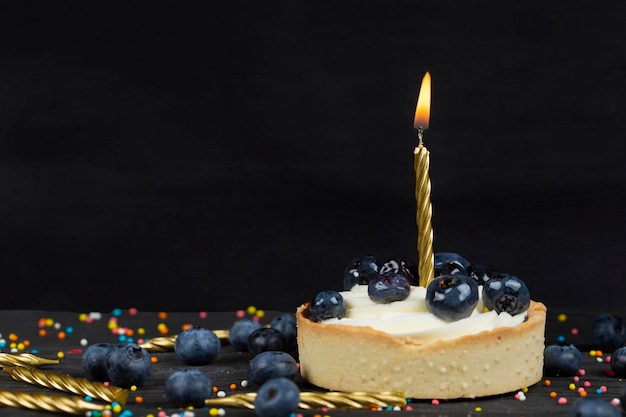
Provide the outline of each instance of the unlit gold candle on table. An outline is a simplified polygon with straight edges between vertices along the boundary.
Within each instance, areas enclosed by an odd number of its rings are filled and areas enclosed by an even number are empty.
[[[50,371],[43,371],[38,369],[25,367],[7,367],[2,370],[11,376],[15,380],[62,391],[73,393],[78,395],[87,396],[107,402],[118,402],[123,405],[125,405],[129,396],[128,390],[113,386],[108,386],[98,382],[93,382],[87,379],[81,378],[76,378],[69,375],[60,375]]]
[[[59,360],[55,359],[50,359],[44,358],[28,353],[13,354],[9,353],[0,353],[0,367],[25,366],[35,367],[49,365],[55,365],[59,363]]]
[[[18,391],[0,390],[0,406],[8,407],[21,408],[58,413],[79,415],[84,414],[88,411],[105,411],[106,405],[89,402],[78,396],[71,395],[40,393],[33,393]]]
[[[331,409],[350,409],[369,408],[374,406],[378,408],[399,406],[402,407],[406,406],[406,400],[403,394],[390,392],[375,393],[359,392],[300,392],[300,399],[299,408],[306,409],[313,409],[325,407]],[[205,400],[205,406],[232,407],[254,409],[254,401],[256,397],[256,392],[236,394],[220,398],[213,398]]]
[[[414,166],[416,177],[416,183],[415,194],[417,206],[416,217],[418,232],[418,251],[419,261],[418,270],[421,286],[426,287],[434,278],[434,261],[433,242],[431,192],[431,186],[429,174],[429,152],[423,143],[423,132],[429,127],[431,92],[431,78],[428,71],[423,78],[415,112],[414,126],[417,130],[418,144],[414,151]]]
[[[153,353],[164,352],[170,352],[174,351],[174,346],[177,335],[173,335],[171,336],[155,337],[139,345],[149,352]],[[229,344],[229,330],[212,330],[220,340],[222,345]]]

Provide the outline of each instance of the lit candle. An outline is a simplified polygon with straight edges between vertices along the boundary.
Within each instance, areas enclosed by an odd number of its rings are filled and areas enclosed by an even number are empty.
[[[414,166],[416,177],[416,183],[415,194],[417,206],[416,218],[418,231],[418,248],[419,262],[418,271],[421,286],[426,287],[434,278],[434,263],[432,217],[432,208],[430,196],[431,192],[431,185],[429,175],[429,152],[423,143],[423,132],[429,127],[431,92],[431,77],[427,71],[422,81],[417,103],[414,120],[414,126],[417,130],[418,144],[414,151]]]

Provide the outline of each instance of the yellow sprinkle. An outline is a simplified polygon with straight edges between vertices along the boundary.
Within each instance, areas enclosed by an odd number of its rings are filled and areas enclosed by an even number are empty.
[[[215,408],[211,408],[209,411],[209,415],[212,416],[218,416],[219,414],[219,409]]]
[[[12,349],[16,349],[17,348],[17,344],[15,343],[10,343],[9,347]]]
[[[63,359],[64,357],[64,353],[61,351],[60,350],[57,354],[57,356],[59,359]]]
[[[590,350],[589,353],[590,356],[595,357],[596,355],[596,351],[594,350]]]
[[[86,313],[82,313],[80,314],[79,315],[79,321],[82,322],[86,322],[88,315]]]
[[[20,343],[22,342],[18,343],[17,348],[17,349],[21,351],[22,349],[23,351],[25,347],[24,343]]]
[[[113,408],[113,411],[116,413],[120,413],[122,410],[122,406],[120,404],[116,404]]]
[[[576,387],[574,383],[570,383],[568,386],[569,389],[571,390],[575,390],[576,388]]]
[[[140,335],[144,335],[145,333],[145,329],[140,327],[140,328],[137,329],[137,333]]]
[[[137,391],[137,387],[136,385],[132,385],[130,388],[131,391],[133,392]]]
[[[256,312],[256,316],[260,318],[263,318],[265,315],[265,311],[263,310],[257,310]]]
[[[249,306],[247,309],[247,313],[251,315],[256,313],[257,310],[256,307],[252,306]]]
[[[480,407],[475,407],[475,411],[477,412],[481,412],[482,410],[482,408]]]
[[[113,329],[117,328],[117,322],[113,321],[109,321],[108,324],[108,328],[109,330],[113,330]]]
[[[46,326],[48,327],[52,327],[54,324],[54,320],[51,318],[47,318],[45,321]]]
[[[567,319],[567,315],[563,313],[562,313],[558,315],[557,320],[560,322],[565,322]]]
[[[528,392],[528,388],[526,387],[522,389],[522,392],[527,393]]]

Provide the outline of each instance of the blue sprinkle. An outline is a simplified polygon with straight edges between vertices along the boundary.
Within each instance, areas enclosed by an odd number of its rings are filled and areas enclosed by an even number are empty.
[[[32,355],[33,354],[35,354],[39,353],[38,349],[35,349],[31,350]]]
[[[128,339],[127,338],[125,335],[121,335],[118,337],[118,341],[120,342],[124,342]]]
[[[566,339],[563,335],[559,335],[557,339],[558,343],[565,343]]]
[[[74,328],[72,326],[68,326],[66,329],[66,333],[69,334],[75,333],[74,332]]]
[[[596,393],[598,394],[602,394],[602,389],[598,388],[597,390],[596,388]]]
[[[118,308],[117,308],[113,309],[113,310],[111,314],[116,317],[120,317],[122,314],[122,310]]]
[[[90,402],[94,400],[93,399],[91,396],[87,395],[84,397],[85,401],[86,401]]]

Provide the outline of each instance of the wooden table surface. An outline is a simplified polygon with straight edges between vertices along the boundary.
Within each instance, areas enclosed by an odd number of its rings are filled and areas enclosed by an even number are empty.
[[[600,396],[607,400],[619,397],[622,389],[622,381],[605,373],[610,368],[607,362],[600,362],[588,352],[593,349],[590,337],[591,321],[602,311],[569,310],[549,309],[546,337],[546,344],[555,343],[560,335],[583,350],[585,375],[578,382],[574,382],[575,389],[569,388],[573,381],[572,377],[550,377],[550,387],[542,382],[528,388],[523,402],[515,398],[515,393],[473,400],[442,401],[436,406],[429,401],[417,401],[410,404],[412,410],[401,410],[402,415],[421,416],[482,416],[491,415],[534,416],[550,414],[554,416],[571,416],[573,403],[580,397],[576,389],[588,381],[590,385],[586,390],[589,396]],[[75,351],[82,348],[80,339],[86,339],[91,344],[99,342],[118,340],[107,327],[112,312],[102,313],[102,318],[89,324],[79,320],[79,313],[51,311],[26,311],[0,310],[0,332],[8,344],[11,333],[16,336],[17,342],[30,341],[29,349],[44,357],[55,358],[61,351],[64,355],[59,364],[41,368],[78,377],[88,377],[81,366],[81,354]],[[227,329],[236,319],[235,312],[209,313],[204,319],[197,313],[169,313],[166,319],[160,319],[157,312],[141,312],[132,316],[125,309],[118,318],[118,326],[135,330],[145,328],[145,337],[159,337],[157,327],[160,322],[166,324],[170,335],[180,332],[184,324],[191,324],[213,329]],[[163,384],[171,372],[185,367],[172,352],[153,354],[158,360],[147,383],[131,394],[129,402],[124,409],[132,411],[134,416],[157,415],[162,408],[170,416],[180,411],[168,404],[165,398]],[[252,383],[246,388],[239,387],[240,381],[248,379],[248,369],[249,353],[237,353],[229,346],[224,346],[219,361],[199,368],[212,377],[216,386],[227,393],[253,391],[258,388]],[[307,417],[317,415],[342,416],[363,416],[374,415],[377,411],[363,410],[300,410],[301,415]],[[50,393],[53,391],[20,382],[13,381],[9,375],[0,374],[0,389]],[[44,416],[50,413],[5,408],[0,410],[0,416]],[[253,410],[225,408],[226,416],[255,416]],[[46,327],[46,336],[38,335],[40,318],[48,318],[59,326]],[[302,381],[298,381],[302,390],[320,390]],[[268,312],[260,321],[267,324],[277,312]],[[195,410],[196,415],[208,415],[208,410]],[[566,405],[559,405],[557,400],[562,397],[568,400]],[[140,404],[135,402],[135,396],[141,396],[145,400]],[[606,387],[606,393],[600,394],[595,393],[602,386]],[[67,332],[64,340],[57,337],[60,331]],[[566,321],[559,321],[559,314],[567,314]],[[238,386],[234,392],[228,388],[233,382]],[[550,396],[550,392],[556,392],[556,399]],[[577,335],[572,333],[572,329],[578,329]]]

